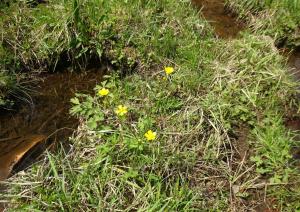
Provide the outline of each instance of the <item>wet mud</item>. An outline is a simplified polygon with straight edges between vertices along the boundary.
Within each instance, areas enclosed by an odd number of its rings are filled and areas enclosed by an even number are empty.
[[[14,173],[27,167],[37,160],[43,151],[53,147],[53,145],[66,140],[77,126],[78,122],[75,118],[69,116],[70,100],[76,92],[88,93],[92,91],[95,85],[101,81],[104,71],[103,67],[98,69],[93,69],[80,73],[76,73],[68,71],[50,74],[49,73],[38,76],[39,80],[33,88],[33,92],[27,102],[21,102],[22,106],[14,111],[1,111],[0,116],[0,181],[5,179]]]
[[[300,48],[297,48],[288,54],[288,64],[290,68],[291,66],[291,73],[295,80],[298,85],[298,87],[299,93],[297,94],[299,99],[300,99]],[[295,134],[294,139],[296,141],[300,141],[300,115],[298,111],[294,111],[286,121],[285,123],[288,129],[292,130]],[[297,166],[300,167],[300,150],[299,145],[295,145],[297,146],[292,149],[293,158],[297,160]]]

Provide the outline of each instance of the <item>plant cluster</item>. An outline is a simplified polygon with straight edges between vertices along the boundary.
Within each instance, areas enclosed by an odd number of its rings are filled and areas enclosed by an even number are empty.
[[[235,0],[233,1],[227,1],[228,6],[242,18],[247,20],[252,29],[259,34],[269,35],[275,39],[278,44],[282,44],[293,47],[300,47],[300,36],[299,32],[300,20],[300,16],[299,12],[300,6],[300,0],[249,0]]]
[[[294,135],[283,126],[286,114],[299,105],[296,98],[296,86],[289,77],[284,59],[274,46],[274,39],[263,35],[244,33],[238,39],[227,41],[215,39],[209,26],[185,0],[131,0],[89,0],[53,0],[32,9],[20,4],[12,4],[13,18],[6,16],[3,45],[7,52],[13,52],[15,64],[35,70],[37,63],[44,67],[61,61],[61,54],[67,53],[70,62],[83,67],[92,56],[102,60],[106,58],[112,65],[112,70],[94,90],[93,94],[78,93],[71,101],[72,106],[70,113],[79,119],[80,125],[70,140],[70,148],[62,148],[60,152],[48,153],[44,162],[36,165],[24,173],[8,180],[11,184],[2,198],[9,201],[13,210],[68,210],[147,211],[242,211],[252,210],[265,203],[272,209],[292,210],[299,207],[299,190],[297,186],[299,173],[291,156]]]

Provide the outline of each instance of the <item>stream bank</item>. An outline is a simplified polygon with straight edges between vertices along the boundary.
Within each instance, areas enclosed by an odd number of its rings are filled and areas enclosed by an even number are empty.
[[[238,20],[236,15],[226,8],[224,0],[194,0],[191,2],[201,9],[202,14],[205,18],[212,26],[214,29],[216,36],[221,39],[233,39],[237,38],[240,32],[246,29],[246,24]],[[279,50],[280,54],[287,58],[286,60],[289,68],[289,74],[291,74],[298,85],[300,91],[300,47],[292,50],[290,49],[277,47]],[[299,142],[300,136],[300,119],[299,112],[295,111],[291,111],[291,114],[286,114],[284,122],[284,125],[295,134],[294,140]],[[249,129],[241,129],[238,136],[238,140],[236,148],[242,153],[243,157],[246,157],[250,150],[248,140]],[[299,164],[295,166],[300,167],[299,163],[300,155],[300,148],[296,145],[292,148],[291,152],[295,164]],[[269,204],[267,199],[267,201],[258,206],[254,211],[269,211],[272,204]],[[299,93],[297,98],[300,98]]]
[[[84,73],[72,73],[68,71],[53,73],[45,73],[36,77],[41,80],[33,89],[37,91],[31,94],[26,105],[13,111],[3,111],[0,115],[0,181],[5,179],[15,172],[19,171],[24,169],[34,162],[44,150],[52,147],[56,142],[66,140],[76,128],[78,122],[76,119],[69,116],[69,100],[74,96],[75,92],[81,92],[88,93],[96,84],[100,82],[104,71],[102,70],[91,70]],[[202,12],[206,19],[211,23],[215,30],[217,36],[224,39],[230,39],[236,37],[244,27],[242,23],[236,20],[235,16],[229,13],[224,6],[222,1],[216,0],[194,0],[193,2],[197,7],[202,8]]]
[[[192,0],[192,3],[201,10],[202,14],[209,23],[213,26],[216,36],[222,39],[232,39],[237,38],[239,33],[246,29],[246,24],[239,20],[238,20],[236,15],[232,13],[232,11],[225,7],[225,0]],[[300,83],[300,48],[295,49],[291,51],[290,49],[281,49],[278,47],[283,56],[288,57],[287,62],[288,66],[291,68],[290,72],[294,77],[296,81]],[[297,120],[293,119],[287,123],[287,126],[291,126],[291,130],[300,130],[300,118],[297,118]]]
[[[289,66],[293,68],[294,70],[293,74],[294,72],[295,77],[300,84],[300,48],[297,48],[299,49],[295,49],[289,56],[289,58],[288,62]]]

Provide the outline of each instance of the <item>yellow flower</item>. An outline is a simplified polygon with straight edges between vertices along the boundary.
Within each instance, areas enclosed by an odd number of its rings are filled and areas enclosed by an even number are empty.
[[[103,88],[99,90],[98,93],[99,95],[103,97],[104,96],[108,95],[109,94],[109,90],[105,88]]]
[[[145,138],[149,141],[152,141],[156,139],[156,132],[151,131],[153,130],[149,130],[144,134]]]
[[[115,113],[120,116],[124,116],[128,111],[128,108],[126,106],[120,105],[116,108]]]
[[[172,67],[165,67],[165,69],[164,69],[166,74],[169,75],[173,73],[174,72],[174,68]]]

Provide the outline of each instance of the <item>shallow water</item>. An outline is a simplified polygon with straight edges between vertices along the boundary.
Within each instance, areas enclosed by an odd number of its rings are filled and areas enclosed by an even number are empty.
[[[193,4],[197,6],[201,11],[203,15],[206,19],[213,27],[217,36],[224,39],[228,39],[237,37],[239,32],[243,30],[245,26],[242,22],[238,21],[234,14],[230,13],[226,8],[224,4],[224,0],[192,0]]]
[[[103,69],[95,69],[82,73],[72,73],[67,71],[60,73],[46,74],[37,76],[42,79],[33,89],[31,104],[26,104],[22,107],[10,112],[4,111],[0,114],[0,181],[10,176],[13,172],[21,170],[32,164],[45,149],[53,147],[53,144],[66,140],[77,126],[77,120],[69,116],[70,103],[70,99],[74,96],[75,92],[82,92],[86,93],[91,92],[95,85],[100,82],[103,75]]]
[[[300,92],[300,49],[295,49],[290,55],[289,53],[288,64],[291,68],[291,72],[294,77],[295,80],[298,84],[298,88]],[[286,124],[288,128],[294,131],[298,131],[300,132],[300,118],[299,113],[295,113],[294,117],[290,118],[291,119],[287,121]],[[300,159],[300,149],[298,148],[297,147],[297,152],[294,156],[298,159]],[[297,135],[295,139],[299,141],[300,139],[300,133]],[[300,96],[298,93],[298,97],[300,98]]]
[[[293,72],[295,77],[300,84],[300,49],[297,49],[292,52],[293,53],[289,56],[289,60],[288,62],[290,66],[291,67],[293,68]]]

